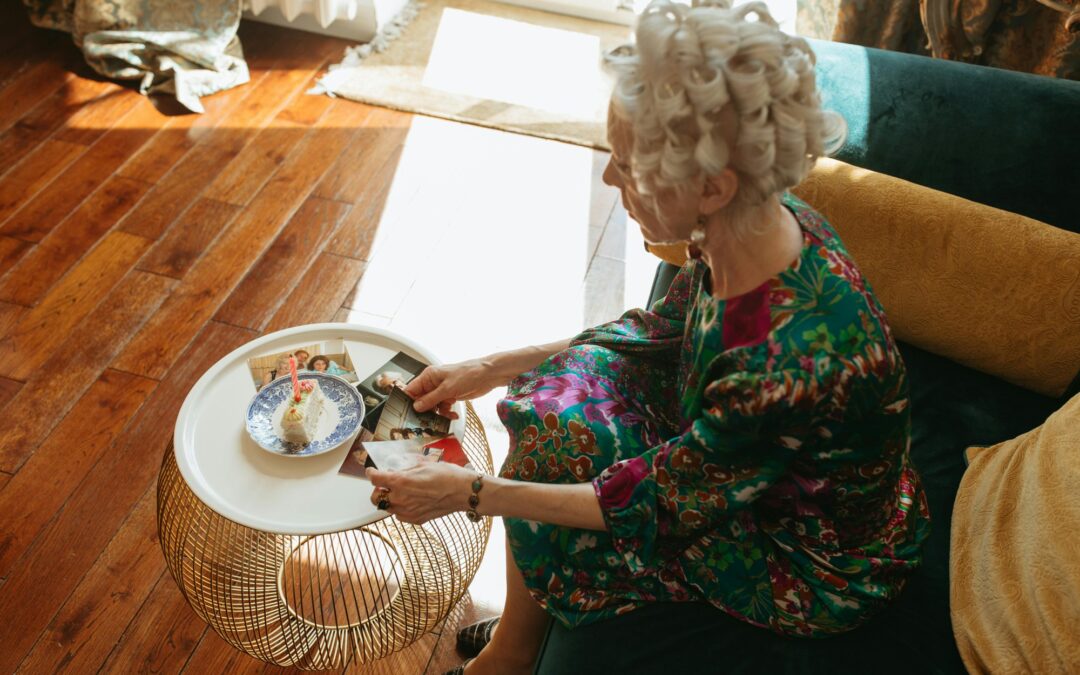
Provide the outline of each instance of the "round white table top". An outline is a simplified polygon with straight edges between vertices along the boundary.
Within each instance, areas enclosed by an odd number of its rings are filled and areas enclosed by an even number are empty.
[[[242,525],[267,532],[301,535],[324,534],[362,526],[388,516],[370,503],[371,485],[366,479],[338,473],[350,446],[349,442],[320,456],[291,458],[275,455],[259,447],[245,432],[245,410],[256,392],[248,364],[250,358],[293,349],[318,342],[343,339],[361,382],[401,351],[430,364],[441,363],[431,353],[409,340],[386,329],[350,324],[327,323],[296,327],[269,334],[240,347],[216,363],[194,385],[181,407],[174,434],[174,450],[180,473],[197,497],[219,514]],[[460,418],[451,425],[451,431],[462,439],[464,427],[464,408],[459,402],[455,408]]]

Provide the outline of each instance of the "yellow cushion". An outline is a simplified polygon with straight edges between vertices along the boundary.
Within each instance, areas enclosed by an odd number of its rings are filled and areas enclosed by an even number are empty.
[[[1048,396],[1061,396],[1080,369],[1080,235],[1035,220],[830,159],[821,159],[807,178],[793,192],[824,215],[841,236],[843,242],[881,301],[896,336],[903,341]],[[652,251],[661,258],[678,266],[686,260],[684,246]]]
[[[955,637],[963,661],[971,673],[1080,673],[1080,495],[1080,395],[1076,396],[1035,430],[993,447],[968,449],[970,465],[964,475],[954,504],[950,560],[951,612]]]
[[[833,160],[820,160],[811,174],[794,192],[824,215],[835,228],[882,303],[898,339],[1046,395],[1061,396],[1080,368],[1080,235],[1047,224]]]

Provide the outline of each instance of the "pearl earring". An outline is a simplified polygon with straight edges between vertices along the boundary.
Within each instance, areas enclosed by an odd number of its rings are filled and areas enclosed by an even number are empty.
[[[687,249],[688,257],[694,260],[700,260],[702,256],[701,246],[704,244],[706,233],[705,229],[706,219],[705,215],[699,215],[697,221],[696,225],[691,232],[689,243]]]

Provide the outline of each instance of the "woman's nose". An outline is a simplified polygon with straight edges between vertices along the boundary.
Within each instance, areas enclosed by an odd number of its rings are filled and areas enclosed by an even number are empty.
[[[616,173],[612,161],[609,161],[602,174],[602,179],[605,184],[614,187],[618,187],[614,181]]]

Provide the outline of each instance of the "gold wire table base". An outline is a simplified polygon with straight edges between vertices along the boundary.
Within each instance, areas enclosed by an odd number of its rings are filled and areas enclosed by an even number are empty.
[[[340,668],[355,660],[365,664],[407,647],[442,621],[468,588],[480,564],[491,531],[490,517],[474,523],[460,511],[418,526],[404,523],[392,516],[356,529],[313,536],[273,534],[246,527],[222,517],[199,500],[182,478],[171,445],[166,451],[158,483],[158,525],[161,545],[171,574],[193,610],[232,646],[268,663],[314,670]],[[481,422],[470,404],[466,404],[466,430],[461,444],[474,467],[491,474],[492,458]]]

